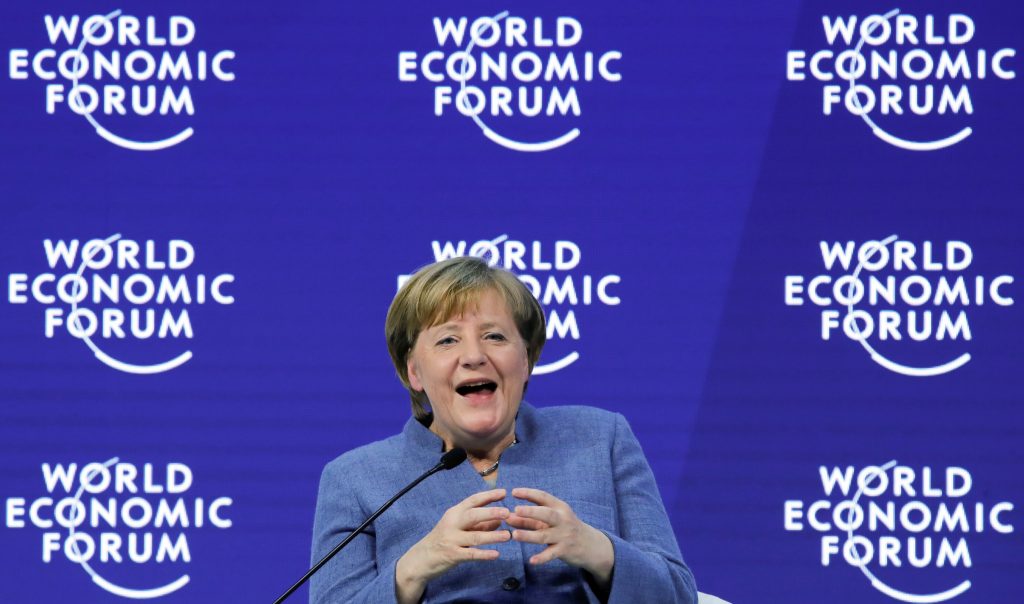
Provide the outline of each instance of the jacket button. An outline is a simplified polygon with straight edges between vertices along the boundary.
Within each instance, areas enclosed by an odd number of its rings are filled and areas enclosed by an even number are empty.
[[[520,585],[520,581],[514,577],[508,577],[503,580],[502,584],[502,588],[507,591],[513,591],[517,589]]]

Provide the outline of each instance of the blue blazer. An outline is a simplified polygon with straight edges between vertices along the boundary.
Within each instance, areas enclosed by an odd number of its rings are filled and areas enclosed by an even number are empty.
[[[509,489],[505,507],[527,504],[510,496],[513,487],[541,488],[568,503],[581,520],[607,534],[613,544],[615,559],[609,603],[633,604],[646,602],[696,604],[696,582],[682,558],[650,468],[635,437],[623,416],[594,408],[566,406],[540,409],[522,403],[516,422],[518,444],[503,453],[496,487]],[[456,468],[438,473],[411,490],[321,570],[311,581],[310,602],[316,604],[359,602],[378,603],[395,602],[395,567],[398,559],[435,526],[445,510],[472,494],[490,488],[467,462]],[[412,417],[399,435],[352,450],[327,464],[322,474],[314,524],[312,559],[315,563],[381,505],[439,459],[444,443]],[[527,560],[544,546],[511,541],[490,546],[500,552],[499,560],[465,562],[427,584],[423,602],[598,602],[580,570],[557,560],[536,567]]]

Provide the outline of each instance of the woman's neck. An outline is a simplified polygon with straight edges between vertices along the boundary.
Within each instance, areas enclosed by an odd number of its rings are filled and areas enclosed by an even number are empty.
[[[478,472],[484,471],[493,466],[499,459],[502,454],[515,440],[515,432],[514,425],[508,433],[496,439],[491,439],[485,442],[457,442],[449,435],[439,433],[435,431],[435,427],[433,424],[430,429],[440,436],[444,442],[445,450],[460,447],[466,450],[468,459]]]

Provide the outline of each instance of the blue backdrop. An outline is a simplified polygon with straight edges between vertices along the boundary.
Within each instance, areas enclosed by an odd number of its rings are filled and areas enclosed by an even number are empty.
[[[8,5],[0,25],[7,66],[0,80],[0,268],[5,282],[0,314],[1,565],[3,602],[119,602],[137,596],[164,602],[271,601],[306,569],[318,473],[337,454],[397,432],[409,413],[408,397],[393,374],[383,339],[384,314],[402,275],[451,253],[482,255],[523,275],[545,304],[552,333],[528,393],[534,405],[587,404],[624,413],[645,448],[683,552],[702,589],[735,602],[1013,602],[1021,600],[1020,479],[1022,319],[1015,303],[1023,266],[1020,57],[1024,8],[1011,2],[516,2],[346,3],[45,1]]]

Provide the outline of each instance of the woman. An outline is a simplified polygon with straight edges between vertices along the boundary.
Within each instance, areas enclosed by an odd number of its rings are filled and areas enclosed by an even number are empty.
[[[392,495],[436,462],[442,451],[461,446],[470,462],[432,477],[407,494],[312,579],[311,603],[372,602],[697,602],[693,576],[683,562],[651,471],[636,440],[623,416],[587,407],[535,408],[522,401],[528,380],[545,342],[544,314],[538,302],[515,276],[469,256],[436,263],[419,270],[394,298],[385,323],[388,347],[399,377],[411,394],[413,415],[399,435],[351,451],[326,465],[321,481],[314,528],[313,560],[319,559]]]

